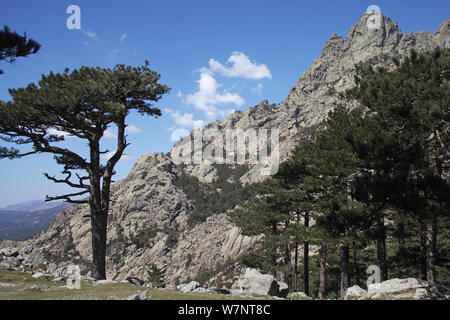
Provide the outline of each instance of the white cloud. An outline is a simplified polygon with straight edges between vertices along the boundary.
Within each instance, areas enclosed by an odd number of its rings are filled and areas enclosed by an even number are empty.
[[[106,160],[106,161],[110,159],[114,155],[116,151],[111,151],[113,152],[110,152],[101,156],[101,159]],[[133,160],[133,157],[125,154],[120,158],[119,162],[120,161],[128,162]]]
[[[121,35],[120,40],[122,43],[127,37],[127,33],[125,33]]]
[[[241,52],[236,51],[231,54],[226,64],[231,65],[230,67],[222,65],[221,63],[213,59],[209,59],[209,66],[211,71],[218,73],[226,77],[241,77],[249,79],[254,79],[271,78],[272,76],[270,71],[265,64],[259,64],[255,62],[250,61],[248,56]]]
[[[244,104],[244,99],[235,93],[226,92],[218,93],[219,84],[207,70],[203,70],[201,73],[200,79],[197,81],[199,85],[197,92],[188,95],[186,101],[191,104],[196,108],[203,111],[208,119],[209,120],[215,120],[217,115],[225,115],[227,113],[215,107],[216,104],[233,104],[239,106]]]
[[[65,138],[74,138],[76,137],[66,132],[58,130],[55,128],[49,128],[51,129],[47,130],[47,134],[50,135],[63,136]]]
[[[126,133],[139,133],[143,132],[143,130],[133,125],[128,125],[126,128]]]
[[[117,137],[116,133],[112,130],[109,128],[105,130],[104,133],[103,137],[107,139],[113,139]]]
[[[170,113],[171,116],[174,120],[177,125],[183,128],[202,128],[205,123],[203,120],[194,120],[194,118],[193,114],[189,113],[180,114],[180,113],[181,112],[178,111]]]
[[[183,97],[183,93],[179,90],[177,93],[177,97]]]
[[[262,94],[263,85],[260,83],[258,83],[257,86],[251,89],[252,93],[258,94],[260,97]]]

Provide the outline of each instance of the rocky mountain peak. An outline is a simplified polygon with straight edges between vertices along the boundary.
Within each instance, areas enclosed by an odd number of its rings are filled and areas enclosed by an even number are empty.
[[[440,25],[436,33],[435,34],[435,38],[436,42],[440,47],[444,47],[446,48],[450,47],[450,19],[448,19]]]

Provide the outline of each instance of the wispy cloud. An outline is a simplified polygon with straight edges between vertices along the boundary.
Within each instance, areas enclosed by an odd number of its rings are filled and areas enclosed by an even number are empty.
[[[101,156],[101,159],[106,160],[106,161],[110,159],[114,155],[116,151],[111,151],[113,152],[110,152]],[[128,155],[124,154],[120,159],[119,161],[122,162],[128,162],[133,160],[133,157],[132,157]]]
[[[127,37],[127,33],[125,33],[121,35],[120,40],[122,42],[124,42]]]
[[[143,131],[143,130],[133,125],[128,125],[126,128],[125,132],[128,133],[142,133]]]
[[[81,32],[88,37],[94,40],[101,41],[95,32],[89,30],[85,30],[81,29]]]

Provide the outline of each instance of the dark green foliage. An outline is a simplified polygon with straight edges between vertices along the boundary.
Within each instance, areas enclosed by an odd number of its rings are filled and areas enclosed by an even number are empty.
[[[167,238],[165,244],[166,248],[170,251],[171,249],[175,247],[178,241],[178,233],[175,231],[171,230],[167,230],[166,232],[167,234]]]
[[[152,226],[149,227],[144,229],[139,230],[138,232],[133,234],[130,238],[130,241],[134,244],[139,248],[147,248],[152,246],[153,244],[152,240],[156,237],[157,233],[161,230],[156,227]]]
[[[199,282],[200,286],[205,286],[209,280],[216,276],[221,272],[223,276],[216,280],[219,281],[216,283],[218,287],[224,286],[226,287],[230,284],[219,282],[222,280],[227,280],[227,277],[231,277],[226,273],[229,271],[233,271],[232,268],[236,260],[230,259],[222,263],[218,262],[213,270],[203,269],[199,270],[193,280]],[[187,281],[188,284],[191,281]]]
[[[185,194],[192,200],[194,206],[193,210],[189,212],[189,225],[192,226],[204,222],[210,216],[215,214],[224,213],[229,209],[233,209],[238,202],[249,197],[248,188],[242,186],[239,181],[239,178],[248,171],[247,166],[239,165],[233,167],[228,165],[215,165],[217,172],[217,179],[209,184],[199,182],[197,178],[187,175],[183,171],[176,182],[176,186],[182,189]]]
[[[193,280],[199,282],[200,286],[204,286],[207,281],[213,277],[216,273],[214,270],[211,270],[201,269],[196,275]]]
[[[4,60],[10,63],[14,62],[18,57],[25,57],[31,54],[36,54],[42,46],[32,39],[27,39],[26,34],[23,36],[11,31],[8,26],[4,26],[3,30],[0,30],[0,61]],[[0,74],[3,74],[3,72],[0,68]]]
[[[159,287],[162,285],[163,281],[162,282],[163,273],[161,270],[156,267],[156,265],[152,264],[150,264],[150,265],[147,272],[148,278],[148,282],[149,282],[155,287]]]
[[[426,279],[432,284],[439,283],[449,286],[449,195],[450,82],[450,50],[437,50],[421,56],[414,52],[401,63],[397,61],[397,69],[390,71],[380,68],[376,70],[362,65],[357,68],[356,87],[341,96],[358,100],[366,109],[347,110],[343,105],[332,112],[316,134],[302,143],[288,160],[280,166],[279,172],[272,180],[253,187],[258,195],[255,199],[244,202],[241,209],[231,213],[231,217],[243,230],[245,234],[264,234],[260,249],[241,257],[241,263],[275,274],[280,271],[290,286],[296,284],[300,288],[305,277],[299,272],[294,274],[296,281],[288,282],[292,275],[292,257],[294,248],[304,242],[326,247],[326,292],[322,292],[322,298],[343,296],[346,286],[356,284],[365,287],[367,277],[366,268],[370,265],[380,265],[383,279],[413,277]],[[318,256],[308,263],[313,295],[318,294],[320,257]],[[316,223],[309,227],[297,222],[299,218],[311,217]],[[348,250],[348,254],[339,254]]]

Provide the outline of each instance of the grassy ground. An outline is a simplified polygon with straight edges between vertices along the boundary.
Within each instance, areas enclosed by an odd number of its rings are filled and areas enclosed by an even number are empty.
[[[81,289],[68,289],[65,282],[52,282],[50,277],[46,279],[42,278],[36,279],[32,278],[30,274],[17,271],[11,271],[0,269],[0,300],[106,300],[110,297],[114,297],[120,299],[125,299],[130,296],[148,289],[149,290],[148,299],[151,300],[240,300],[245,298],[233,296],[211,293],[188,293],[186,294],[176,291],[157,289],[150,289],[143,287],[139,287],[129,284],[120,283],[114,284],[100,284],[96,285],[89,281],[82,281],[81,285]],[[33,290],[32,286],[38,286],[41,290]],[[258,297],[252,297],[251,299],[258,299]]]

